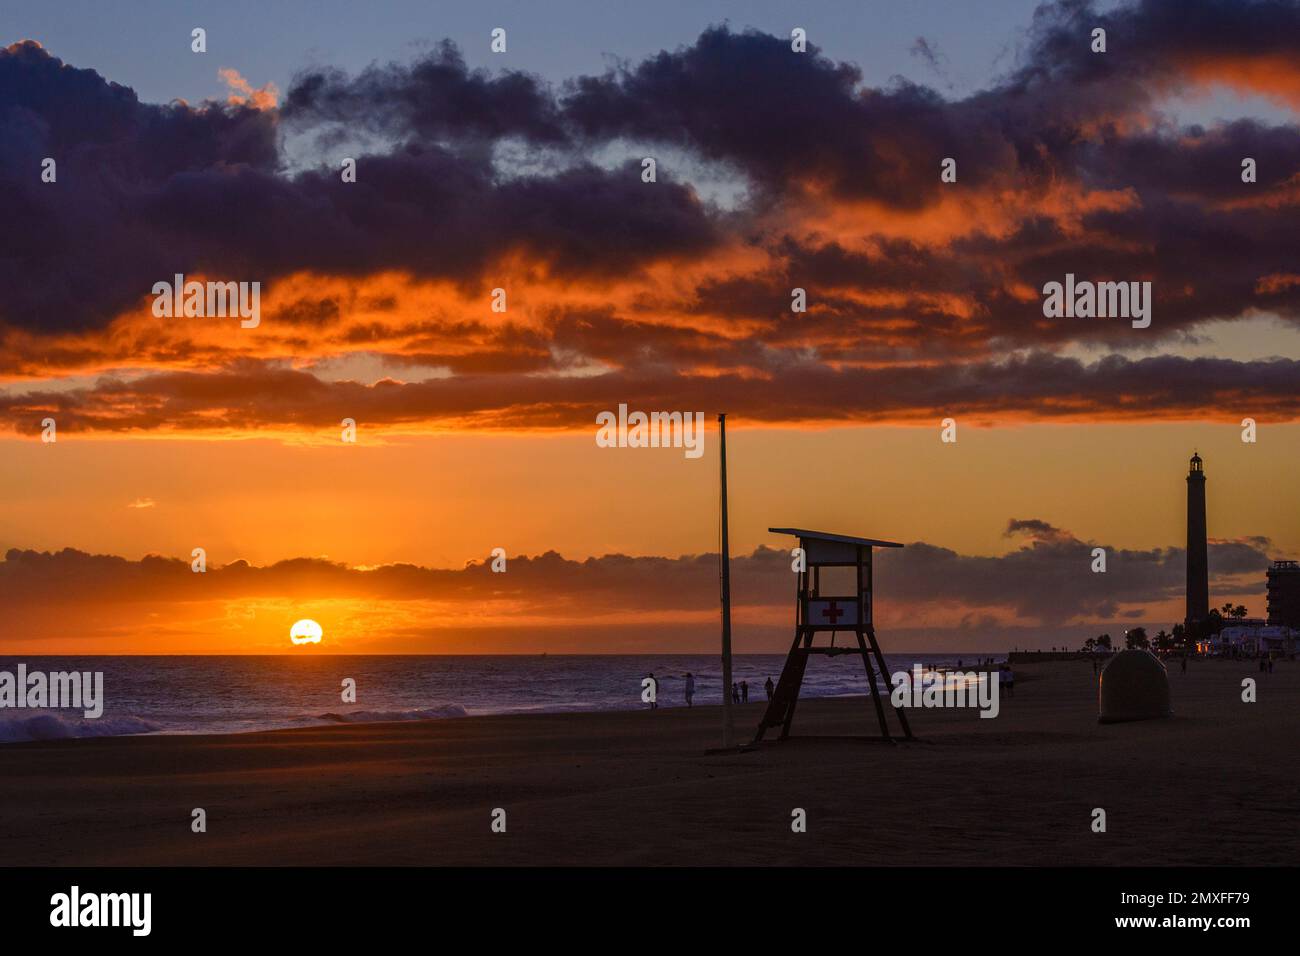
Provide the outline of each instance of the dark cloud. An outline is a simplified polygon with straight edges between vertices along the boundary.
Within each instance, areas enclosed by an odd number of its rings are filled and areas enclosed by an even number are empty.
[[[1104,620],[1119,614],[1122,605],[1140,605],[1181,598],[1185,587],[1185,553],[1181,548],[1130,550],[1082,540],[1039,519],[1009,523],[1033,532],[1030,543],[1004,555],[993,557],[960,555],[948,549],[919,542],[881,558],[877,578],[881,592],[904,601],[923,603],[928,600],[1012,611],[1015,616],[1058,625],[1075,618]],[[1267,541],[1212,543],[1209,558],[1214,585],[1237,592],[1261,592],[1269,558]],[[1105,574],[1092,572],[1094,547],[1106,548],[1107,564]]]
[[[149,556],[137,561],[67,549],[55,553],[11,549],[0,564],[0,601],[10,608],[49,601],[75,605],[83,602],[146,603],[286,597],[305,600],[318,597],[472,602],[480,611],[495,601],[529,608],[541,615],[645,610],[696,611],[713,609],[717,602],[717,554],[635,558],[617,553],[575,562],[551,551],[537,556],[510,556],[506,574],[493,573],[486,559],[457,570],[398,564],[363,570],[320,559],[298,558],[258,568],[240,560],[223,563],[213,554],[206,575],[193,574],[188,560]],[[1107,574],[1093,574],[1091,549],[1098,546],[1053,528],[1053,533],[1001,556],[971,556],[922,542],[876,555],[877,584],[887,600],[910,606],[933,605],[1007,614],[1053,626],[1077,619],[1110,619],[1127,607],[1178,598],[1185,584],[1183,551],[1173,548],[1138,551],[1109,547]],[[785,606],[791,594],[790,554],[786,550],[763,547],[732,560],[733,595],[739,606]],[[1210,562],[1213,583],[1236,594],[1261,591],[1269,558],[1267,538],[1211,543]],[[1020,524],[1036,528],[1052,528],[1048,523],[1033,519]]]
[[[648,190],[634,161],[613,171],[579,161],[547,174],[501,176],[483,151],[455,151],[432,142],[412,141],[389,152],[358,156],[358,182],[344,185],[336,167],[287,176],[278,171],[277,112],[222,105],[156,107],[139,103],[131,91],[106,82],[92,71],[71,70],[37,45],[25,42],[0,53],[0,179],[9,212],[0,234],[0,320],[40,332],[100,327],[123,310],[148,299],[152,285],[178,272],[268,283],[298,269],[356,277],[394,269],[481,286],[486,266],[514,252],[570,278],[629,274],[657,260],[699,255],[715,241],[714,225],[692,190],[665,174]],[[303,123],[337,101],[323,91],[307,104],[290,94],[297,120]],[[49,155],[60,164],[57,184],[40,182],[40,160]],[[476,101],[433,109],[455,126]],[[487,84],[508,99],[513,80]],[[488,82],[471,74],[461,78],[472,87]],[[484,94],[482,108],[498,94]]]
[[[1004,534],[1007,538],[1022,534],[1035,542],[1042,542],[1050,544],[1074,543],[1075,539],[1069,532],[1059,529],[1040,519],[1011,519]]]
[[[0,393],[0,420],[19,433],[36,434],[45,415],[55,416],[61,432],[178,429],[334,428],[343,416],[380,426],[416,422],[470,425],[479,428],[594,428],[596,413],[629,401],[633,407],[703,411],[725,407],[739,419],[754,423],[909,420],[937,422],[944,417],[978,421],[1030,412],[1039,419],[1078,420],[1198,419],[1214,408],[1217,419],[1235,421],[1245,414],[1261,422],[1291,420],[1300,414],[1300,361],[1288,359],[1248,362],[1159,356],[1134,360],[1111,356],[1093,364],[1037,353],[1007,361],[954,366],[939,364],[834,370],[813,362],[779,368],[781,389],[762,377],[686,373],[650,365],[632,371],[582,376],[523,374],[492,365],[493,374],[463,374],[417,382],[380,381],[373,385],[324,379],[279,363],[238,362],[221,371],[156,373],[129,379],[105,376],[87,388]],[[541,358],[521,353],[513,361],[535,368]],[[487,360],[471,355],[462,367]]]
[[[131,89],[106,80],[94,71],[65,64],[31,40],[0,49],[0,129],[4,130],[0,160],[7,175],[19,175],[18,161],[30,161],[53,155],[68,160],[68,176],[59,181],[71,187],[89,173],[125,183],[160,183],[178,172],[207,169],[215,165],[243,165],[272,171],[279,163],[274,115],[247,107],[226,107],[208,103],[195,108],[179,102],[165,105],[142,104]],[[31,169],[22,169],[23,178],[30,178]]]
[[[361,129],[401,141],[492,140],[515,136],[540,144],[560,144],[569,137],[552,95],[541,79],[512,70],[494,76],[485,70],[470,71],[456,46],[445,39],[432,52],[409,65],[371,66],[354,78],[328,67],[297,74],[280,112],[289,128],[315,131],[333,124],[352,130]]]
[[[93,71],[71,68],[31,41],[0,49],[0,193],[5,207],[0,233],[0,320],[33,329],[54,330],[101,325],[120,309],[146,295],[152,283],[165,277],[169,237],[148,220],[146,205],[173,177],[187,175],[219,176],[235,168],[270,179],[278,162],[274,116],[245,107],[142,104],[130,89],[106,81]],[[47,157],[57,160],[58,183],[41,182],[42,160]],[[218,222],[238,217],[237,209],[227,206]]]
[[[899,208],[916,208],[937,195],[939,158],[958,155],[968,157],[971,183],[988,182],[991,164],[1013,160],[997,130],[982,116],[948,103],[931,89],[900,81],[890,90],[864,89],[859,68],[827,59],[812,45],[804,55],[792,52],[789,39],[719,27],[706,30],[693,45],[597,76],[575,80],[564,102],[565,113],[582,135],[594,140],[623,137],[681,146],[707,159],[734,165],[770,197],[810,188],[825,189],[846,197],[873,198]]]
[[[1151,93],[1150,79],[1168,77],[1170,82],[1187,82],[1188,69],[1198,64],[1223,64],[1274,56],[1293,57],[1300,35],[1300,6],[1291,0],[1138,0],[1105,8],[1091,0],[1062,0],[1042,3],[1035,11],[1029,34],[1029,53],[1026,64],[1013,75],[1010,85],[1021,90],[1058,83],[1106,86],[1111,97],[1127,89],[1132,97],[1145,100]],[[1107,50],[1104,56],[1092,53],[1090,36],[1095,27],[1107,30]]]

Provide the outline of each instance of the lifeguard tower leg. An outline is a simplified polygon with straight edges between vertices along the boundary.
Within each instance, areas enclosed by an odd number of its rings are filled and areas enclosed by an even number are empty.
[[[770,702],[761,719],[754,738],[754,743],[761,741],[768,727],[782,726],[781,738],[788,737],[790,722],[801,685],[807,657],[800,649],[800,644],[803,639],[802,633],[797,633],[793,642]]]
[[[809,656],[806,649],[811,645],[813,638],[812,632],[807,632],[803,638],[803,646],[799,648],[797,639],[795,649],[787,663],[786,670],[783,674],[783,681],[787,684],[785,692],[787,704],[780,739],[788,738]]]
[[[862,631],[855,631],[869,683],[873,701],[880,725],[882,737],[888,740],[892,740],[887,723],[883,706],[880,697],[880,692],[876,682],[869,651]],[[885,672],[882,665],[881,673],[883,678]]]
[[[872,651],[880,669],[882,676],[887,673],[884,661],[876,639],[873,626],[867,625],[866,634],[869,640]],[[906,740],[914,739],[906,715],[905,708],[895,707],[895,712],[903,729]]]

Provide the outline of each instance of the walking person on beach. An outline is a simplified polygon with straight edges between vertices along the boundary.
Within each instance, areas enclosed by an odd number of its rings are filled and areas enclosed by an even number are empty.
[[[768,702],[772,700],[774,692],[774,685],[770,676],[768,676],[765,683],[765,689]]]
[[[749,690],[747,680],[742,680],[740,684],[742,702],[748,703],[748,696]]]
[[[688,708],[693,707],[692,703],[695,689],[695,681],[692,673],[686,672],[684,694]]]
[[[732,688],[732,699],[734,703],[740,703],[740,696],[739,685],[733,681]]]

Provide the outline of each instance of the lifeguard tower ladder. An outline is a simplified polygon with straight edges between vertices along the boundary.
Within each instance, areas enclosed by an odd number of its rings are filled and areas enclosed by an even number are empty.
[[[902,543],[791,528],[770,528],[769,532],[797,536],[806,561],[799,575],[796,602],[796,633],[771,701],[758,727],[754,742],[759,743],[769,728],[781,727],[780,740],[788,737],[809,657],[814,654],[828,655],[859,654],[864,664],[883,740],[892,741],[876,676],[877,667],[883,684],[888,685],[888,676],[872,623],[872,552],[875,547],[900,548]],[[856,568],[856,594],[849,596],[828,596],[821,593],[821,569],[830,567]],[[835,633],[852,631],[856,636],[856,646],[834,646]],[[913,739],[905,712],[901,708],[894,708],[905,739]],[[818,645],[813,642],[819,632],[831,632],[831,644]]]

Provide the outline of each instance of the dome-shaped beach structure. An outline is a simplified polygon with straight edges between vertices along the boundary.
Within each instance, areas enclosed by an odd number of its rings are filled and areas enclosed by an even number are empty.
[[[1106,723],[1133,721],[1172,716],[1168,678],[1165,666],[1151,653],[1141,650],[1129,649],[1118,653],[1103,668],[1099,681],[1099,722]]]

